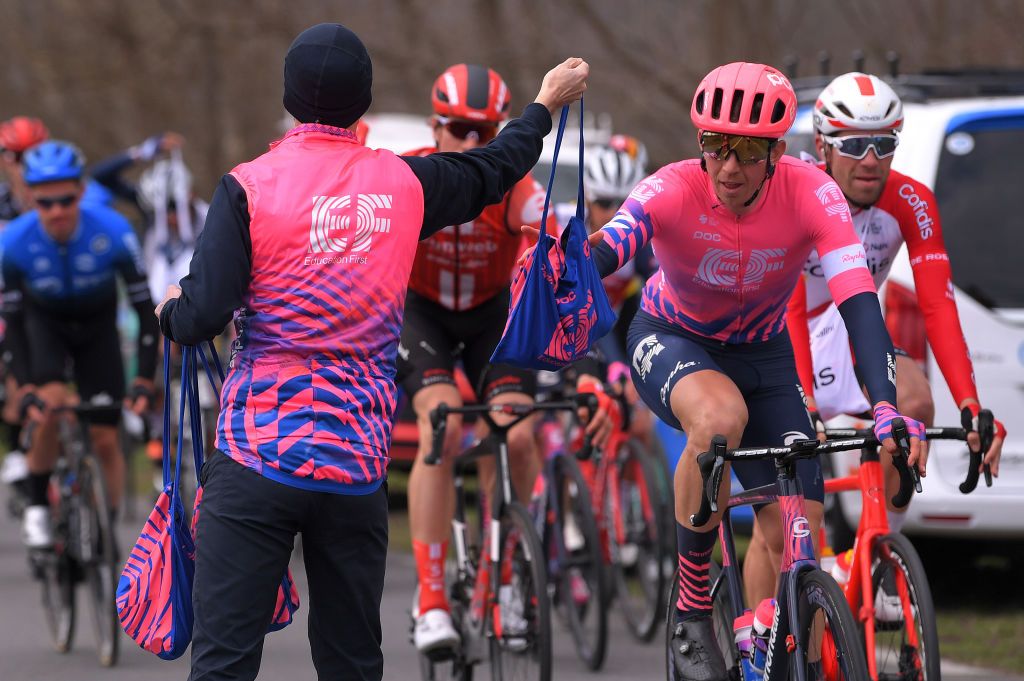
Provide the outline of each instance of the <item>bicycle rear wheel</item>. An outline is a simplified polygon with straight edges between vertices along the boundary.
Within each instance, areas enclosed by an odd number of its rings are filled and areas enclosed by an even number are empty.
[[[606,516],[616,597],[628,628],[634,637],[643,642],[649,641],[654,637],[665,593],[666,577],[662,565],[665,545],[662,503],[658,480],[653,461],[633,441],[628,441],[619,452],[616,464],[618,476],[618,489],[607,494]]]
[[[555,481],[551,488],[555,494],[554,508],[561,520],[557,525],[563,529],[562,536],[553,531],[556,526],[548,525],[549,540],[558,543],[564,551],[558,551],[555,555],[564,555],[567,562],[558,566],[557,611],[565,616],[573,637],[577,654],[590,670],[598,670],[603,666],[606,654],[609,598],[600,538],[594,513],[588,484],[574,456],[562,454],[553,458]]]
[[[506,595],[499,594],[499,605],[491,623],[495,634],[490,640],[490,654],[492,677],[495,681],[551,681],[552,651],[550,605],[542,547],[528,511],[520,504],[514,502],[506,506],[501,523],[501,571],[510,573],[501,577],[502,589]]]
[[[116,545],[103,475],[96,459],[91,456],[82,458],[79,475],[80,495],[80,506],[78,516],[78,552],[85,574],[92,614],[92,619],[98,659],[103,666],[110,667],[117,663],[119,648],[119,636],[120,628],[115,605],[115,595],[118,579]]]
[[[934,606],[923,564],[912,543],[903,535],[894,533],[878,538],[872,550],[872,580],[876,611],[875,624],[875,650],[867,652],[875,655],[879,681],[937,681],[940,677],[940,654]]]
[[[828,679],[832,681],[869,681],[863,643],[859,636],[857,626],[842,590],[830,575],[818,569],[801,572],[797,584],[797,593],[791,595],[797,599],[798,622],[790,624],[790,630],[797,638],[804,653],[804,659],[797,659],[795,654],[789,656],[789,678],[796,679],[797,665],[803,665],[805,679]]]

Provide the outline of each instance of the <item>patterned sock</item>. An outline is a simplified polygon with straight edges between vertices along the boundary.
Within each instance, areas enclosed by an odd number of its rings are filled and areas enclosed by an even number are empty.
[[[676,618],[678,622],[711,615],[712,609],[709,586],[710,557],[718,534],[714,531],[698,532],[685,527],[677,521],[676,526],[678,559],[679,595],[676,605]]]
[[[447,541],[436,543],[420,542],[413,539],[413,549],[420,589],[418,610],[422,614],[433,609],[442,609],[449,612],[449,607],[445,591],[444,567],[447,549]]]

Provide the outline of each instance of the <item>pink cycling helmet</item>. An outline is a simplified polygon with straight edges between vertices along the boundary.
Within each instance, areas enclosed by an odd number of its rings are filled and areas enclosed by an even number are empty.
[[[730,134],[776,139],[781,138],[790,128],[796,117],[797,102],[795,93],[789,81],[779,70],[767,65],[743,62],[735,62],[715,68],[702,80],[696,91],[691,109],[691,121],[699,130]]]

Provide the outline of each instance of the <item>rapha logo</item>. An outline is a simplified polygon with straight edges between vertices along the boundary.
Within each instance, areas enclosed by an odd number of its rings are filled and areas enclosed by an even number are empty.
[[[742,284],[746,287],[758,287],[768,273],[782,270],[786,249],[752,249],[744,264],[741,252],[729,249],[709,248],[702,258],[697,270],[697,279],[707,284],[718,287],[732,287],[738,285],[742,271]]]
[[[335,197],[327,196],[314,197],[308,254],[365,254],[370,251],[373,233],[390,232],[391,219],[377,216],[377,211],[391,209],[393,195],[377,194],[357,194],[353,205],[352,195]]]
[[[815,193],[828,215],[838,215],[843,222],[850,222],[850,215],[848,206],[839,187],[835,182],[829,181],[819,187]]]
[[[646,179],[636,186],[629,196],[629,198],[634,200],[642,205],[664,190],[662,178],[651,176]]]
[[[653,362],[656,356],[665,350],[665,346],[659,342],[656,334],[651,334],[641,340],[634,350],[632,360],[633,368],[638,374],[641,380],[644,380],[651,371]]]

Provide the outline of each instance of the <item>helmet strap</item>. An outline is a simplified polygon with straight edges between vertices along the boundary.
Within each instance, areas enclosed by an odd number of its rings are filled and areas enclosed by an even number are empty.
[[[769,179],[773,176],[775,169],[775,165],[772,161],[772,153],[778,141],[773,141],[769,143],[768,156],[766,160],[766,174],[757,188],[748,200],[744,202],[743,207],[749,207],[755,201],[768,179]]]

